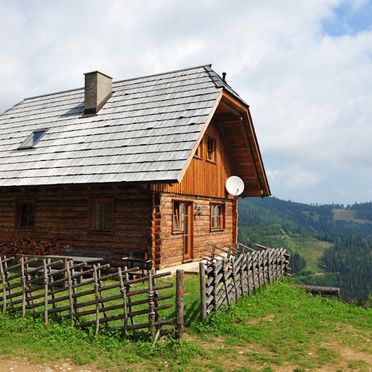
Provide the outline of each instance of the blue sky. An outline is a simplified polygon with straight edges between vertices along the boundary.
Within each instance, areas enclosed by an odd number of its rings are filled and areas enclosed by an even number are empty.
[[[354,35],[360,32],[371,30],[372,26],[372,1],[362,1],[358,3],[354,3],[349,1],[344,1],[335,7],[332,16],[327,18],[322,22],[322,26],[325,32],[335,37],[346,35]]]
[[[229,2],[217,0],[138,0],[134,2],[122,0],[66,0],[62,2],[42,0],[34,1],[14,1],[0,0],[2,19],[0,26],[0,112],[26,97],[83,86],[83,72],[99,69],[117,80],[209,63],[220,73],[226,70],[228,81],[249,104],[273,195],[281,198],[316,203],[367,201],[372,200],[372,103],[372,1],[354,0],[266,0],[258,2],[253,0],[233,0]]]

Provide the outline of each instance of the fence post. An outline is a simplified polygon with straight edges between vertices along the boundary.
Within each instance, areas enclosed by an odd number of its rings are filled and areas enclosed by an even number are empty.
[[[177,333],[178,339],[182,339],[183,338],[184,326],[184,271],[182,270],[177,270],[176,273],[176,319]]]
[[[48,323],[48,299],[49,291],[48,280],[47,263],[46,259],[43,259],[43,269],[44,289],[44,321],[47,326]]]
[[[206,318],[206,289],[205,270],[205,266],[203,262],[200,262],[199,265],[200,285],[200,307],[201,305],[200,312],[200,316],[201,322],[205,322]]]
[[[0,274],[2,281],[2,287],[3,285],[2,292],[2,300],[3,304],[2,311],[4,314],[6,311],[7,303],[6,289],[6,285],[5,272],[3,264],[2,258],[0,255]],[[5,262],[5,259],[4,260]]]
[[[21,270],[22,289],[22,317],[25,317],[26,311],[26,283],[25,270],[24,257],[22,257],[20,258]]]

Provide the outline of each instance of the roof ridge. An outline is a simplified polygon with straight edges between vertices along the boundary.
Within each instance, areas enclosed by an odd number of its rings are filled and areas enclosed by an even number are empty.
[[[224,89],[241,101],[243,103],[248,106],[249,106],[237,92],[219,75],[216,71],[211,68],[211,66],[205,65],[205,69],[208,74],[209,77],[217,88],[221,88]]]
[[[200,68],[210,67],[211,69],[212,64],[203,64],[205,65],[200,65],[192,67],[174,70],[169,71],[160,73],[145,75],[140,76],[131,78],[114,81],[113,80],[113,84],[121,83],[127,81],[129,81],[151,77],[164,75],[179,72],[191,70],[195,69]],[[80,88],[76,88],[59,91],[51,93],[43,94],[24,98],[22,102],[28,100],[55,95],[59,94],[72,92],[84,89],[84,87],[78,87]]]
[[[164,75],[173,73],[191,70],[199,68],[204,68],[207,66],[211,67],[213,65],[211,64],[203,64],[205,65],[200,65],[192,67],[174,70],[169,71],[165,72],[147,75],[140,76],[132,78],[125,79],[112,82],[115,83],[120,83],[122,82],[134,80],[147,78],[151,77]]]

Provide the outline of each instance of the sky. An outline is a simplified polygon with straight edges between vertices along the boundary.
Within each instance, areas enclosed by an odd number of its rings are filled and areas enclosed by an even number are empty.
[[[114,0],[14,1],[0,0],[1,13],[0,34],[0,113],[24,98],[83,86],[83,72],[100,70],[117,80],[211,63],[217,73],[227,72],[227,81],[249,104],[266,170],[273,195],[283,199],[311,203],[352,203],[372,200],[372,0],[265,0],[261,1],[247,0],[226,1],[212,0],[185,1],[157,0],[118,1]]]

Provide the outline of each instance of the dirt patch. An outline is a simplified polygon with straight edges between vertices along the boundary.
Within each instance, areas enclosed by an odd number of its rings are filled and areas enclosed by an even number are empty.
[[[43,364],[34,364],[29,362],[25,360],[6,360],[0,359],[0,372],[95,372],[99,371],[96,368],[88,366],[74,366],[68,362],[64,362]]]
[[[250,325],[255,325],[262,322],[267,321],[267,322],[271,322],[275,320],[275,316],[274,314],[270,314],[264,317],[250,319],[247,323]]]
[[[362,361],[366,363],[370,366],[372,371],[372,355],[364,352],[359,351],[341,344],[337,343],[327,343],[322,345],[323,346],[330,349],[335,351],[339,354],[341,358],[349,362],[352,361]]]

